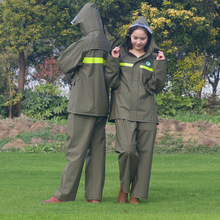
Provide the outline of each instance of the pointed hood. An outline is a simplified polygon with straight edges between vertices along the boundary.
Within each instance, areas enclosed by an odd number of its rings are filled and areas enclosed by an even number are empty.
[[[78,25],[79,23],[81,32],[85,35],[89,34],[90,32],[97,31],[103,31],[103,26],[102,21],[100,17],[100,15],[95,5],[91,3],[86,3],[80,11],[72,21],[71,23],[74,25]]]
[[[79,24],[82,32],[85,36],[84,36],[77,41],[71,44],[62,54],[58,59],[59,65],[63,72],[68,73],[73,72],[76,68],[82,61],[86,52],[90,50],[102,50],[108,52],[110,49],[110,45],[108,40],[105,35],[103,28],[101,19],[99,13],[94,4],[88,3],[84,5],[84,6],[73,20],[71,23],[75,25]]]

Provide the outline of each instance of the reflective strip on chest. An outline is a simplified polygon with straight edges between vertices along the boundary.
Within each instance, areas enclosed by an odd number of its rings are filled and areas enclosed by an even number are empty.
[[[150,71],[153,72],[153,69],[143,65],[139,65],[141,66],[139,67]]]
[[[134,65],[135,64],[129,63],[120,63],[120,66],[133,67]]]
[[[120,63],[120,66],[131,67],[133,67],[135,65],[131,63]],[[153,69],[149,67],[143,65],[139,65],[141,66],[139,67],[150,71],[153,72]]]
[[[82,62],[82,63],[91,64],[101,64],[105,65],[106,64],[106,60],[102,59],[104,58],[98,57],[85,57]]]

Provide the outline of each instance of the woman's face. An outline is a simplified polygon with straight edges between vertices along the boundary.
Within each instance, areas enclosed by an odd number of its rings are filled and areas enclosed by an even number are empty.
[[[130,36],[131,40],[131,45],[132,43],[133,49],[134,49],[138,51],[144,51],[144,47],[145,47],[148,41],[148,37],[146,33],[143,29],[136,29],[135,32],[134,30]]]

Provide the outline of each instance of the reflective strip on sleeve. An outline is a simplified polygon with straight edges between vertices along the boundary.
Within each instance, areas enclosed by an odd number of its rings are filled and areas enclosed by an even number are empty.
[[[134,65],[135,64],[129,63],[120,63],[120,66],[133,67]]]
[[[143,65],[139,65],[141,66],[139,67],[150,71],[153,72],[153,69]]]
[[[82,62],[82,63],[91,64],[101,64],[105,65],[106,64],[106,60],[102,59],[104,58],[98,57],[85,57]]]

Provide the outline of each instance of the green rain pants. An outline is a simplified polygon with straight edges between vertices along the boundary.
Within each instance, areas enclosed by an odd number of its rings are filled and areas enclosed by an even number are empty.
[[[115,151],[119,154],[118,161],[119,159],[119,164],[120,182],[124,192],[129,193],[130,191],[130,196],[137,198],[148,198],[149,185],[150,181],[151,170],[153,151],[155,140],[156,135],[157,127],[156,123],[135,122],[121,119],[123,120],[115,120],[116,132],[116,144]]]
[[[68,141],[67,146],[66,153],[66,157],[68,161],[62,173],[60,184],[54,196],[59,199],[63,201],[74,201],[75,199],[82,172],[85,159],[86,159],[85,170],[85,198],[88,200],[101,200],[102,196],[103,189],[105,176],[105,160],[106,146],[105,131],[106,117],[97,117],[81,115],[74,114],[70,114],[68,119],[67,130]]]

